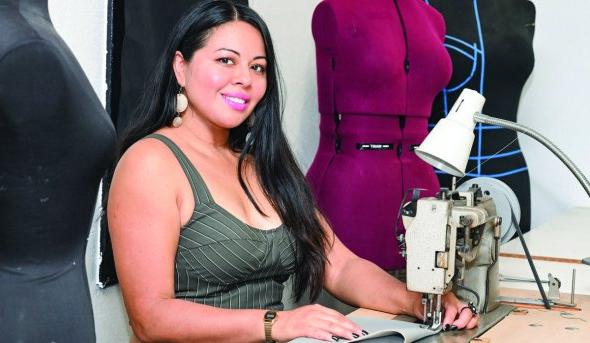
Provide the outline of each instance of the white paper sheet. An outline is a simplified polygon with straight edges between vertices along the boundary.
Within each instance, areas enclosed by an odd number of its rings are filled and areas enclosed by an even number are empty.
[[[433,331],[428,329],[424,325],[402,321],[365,317],[348,317],[370,334],[352,340],[340,339],[337,343],[346,342],[359,342],[382,337],[387,337],[387,340],[372,340],[369,342],[400,342],[409,343],[431,335],[436,334],[440,331]],[[300,338],[290,341],[293,343],[306,343],[323,342],[319,340],[307,338]]]

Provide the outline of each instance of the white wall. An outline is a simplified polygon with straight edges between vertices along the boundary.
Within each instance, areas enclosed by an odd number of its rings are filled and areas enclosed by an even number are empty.
[[[104,106],[106,95],[106,72],[107,0],[84,1],[74,0],[49,0],[49,7],[50,15],[56,29],[73,52],[83,69],[98,97]],[[129,341],[130,332],[127,318],[122,301],[119,287],[115,286],[105,289],[100,289],[96,284],[97,277],[99,217],[98,218],[100,200],[97,200],[97,209],[89,237],[86,255],[86,265],[90,291],[93,307],[97,343],[124,342]],[[100,193],[98,199],[102,198]]]
[[[590,30],[586,24],[590,8],[590,2],[583,0],[570,0],[566,3],[550,0],[533,0],[537,10],[534,41],[535,65],[533,72],[523,91],[518,117],[519,122],[536,130],[551,140],[572,159],[587,177],[590,175],[590,141],[588,133],[590,126],[590,108],[587,100],[590,95],[590,42],[589,38]],[[554,155],[538,143],[527,137],[521,137],[520,141],[528,165],[531,182],[532,220],[532,227],[536,227],[554,217],[568,208],[575,206],[590,206],[589,197],[573,176]]]
[[[315,47],[311,31],[311,20],[314,8],[322,0],[299,0],[295,1],[259,0],[249,0],[250,6],[262,16],[271,32],[279,65],[284,80],[286,99],[284,118],[284,127],[292,148],[303,170],[307,170],[311,164],[319,143],[319,113],[317,109],[317,94],[315,60]]]
[[[73,52],[89,80],[102,103],[105,104],[105,94],[107,88],[106,81],[106,66],[107,12],[107,0],[82,1],[70,0],[49,0],[49,8],[50,16],[55,28]]]

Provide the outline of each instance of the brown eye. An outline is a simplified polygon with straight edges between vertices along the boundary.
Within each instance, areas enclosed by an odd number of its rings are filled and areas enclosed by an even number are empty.
[[[233,60],[231,58],[225,57],[220,57],[222,58],[218,58],[217,61],[222,64],[229,64],[227,65],[235,64]]]
[[[260,74],[264,74],[266,70],[265,66],[258,64],[251,66],[251,69]]]

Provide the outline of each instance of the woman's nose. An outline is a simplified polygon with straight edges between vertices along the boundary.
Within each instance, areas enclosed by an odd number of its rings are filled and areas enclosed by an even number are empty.
[[[242,87],[247,87],[251,85],[252,81],[251,75],[249,66],[238,66],[240,67],[236,68],[236,72],[234,76],[234,84],[238,84],[244,86]]]

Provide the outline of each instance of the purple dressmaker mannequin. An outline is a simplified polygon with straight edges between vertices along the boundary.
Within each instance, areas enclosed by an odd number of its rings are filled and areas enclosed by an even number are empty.
[[[355,253],[388,270],[404,268],[405,262],[400,254],[394,234],[394,224],[403,194],[410,188],[427,188],[422,194],[432,195],[439,190],[439,184],[432,168],[417,158],[412,151],[428,133],[428,119],[434,98],[449,81],[451,74],[451,61],[443,45],[445,26],[442,16],[434,9],[420,0],[323,0],[314,11],[312,29],[316,45],[319,109],[321,115],[319,148],[307,175],[320,207],[329,220],[340,239]]]

